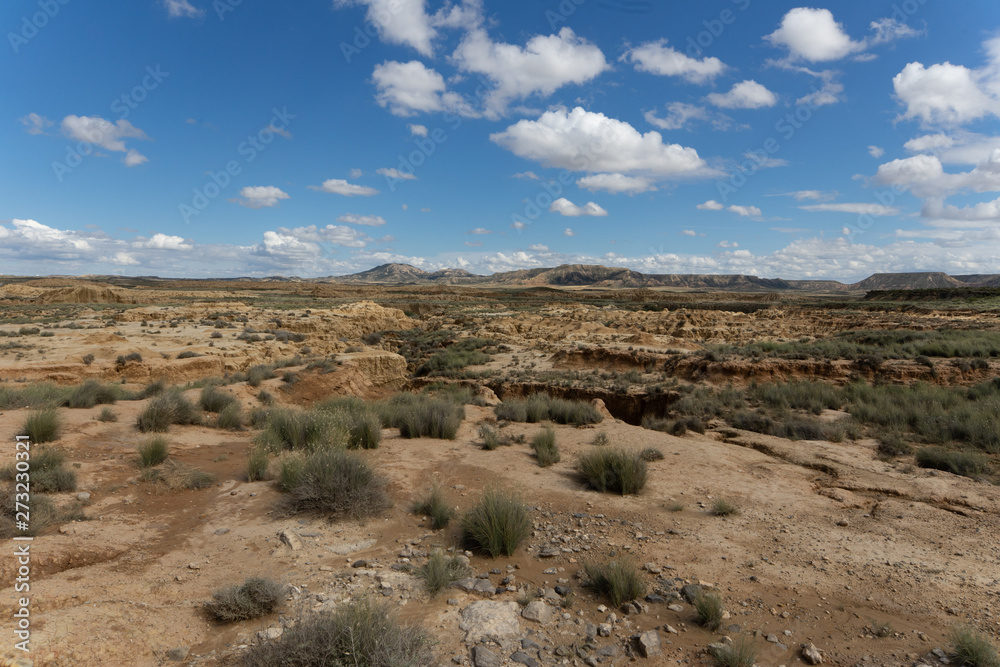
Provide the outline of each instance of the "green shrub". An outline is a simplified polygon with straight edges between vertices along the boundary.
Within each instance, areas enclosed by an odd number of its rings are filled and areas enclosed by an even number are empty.
[[[659,448],[649,447],[644,449],[639,453],[639,457],[644,461],[651,462],[662,460],[666,457]]]
[[[137,419],[137,426],[141,432],[166,432],[170,425],[200,424],[200,416],[194,406],[183,396],[179,390],[173,390],[159,395],[152,399]]]
[[[117,414],[111,408],[107,407],[103,407],[97,419],[102,422],[117,422],[118,418]]]
[[[560,452],[556,443],[555,432],[550,428],[545,428],[532,439],[531,446],[540,467],[547,467],[553,465],[561,460]]]
[[[21,387],[12,387],[6,384],[0,384],[0,409],[8,409],[27,408],[38,409],[65,405],[73,389],[62,387],[46,382],[44,383],[34,383]]]
[[[218,414],[216,425],[219,428],[229,430],[242,430],[244,427],[244,416],[241,407],[238,402],[233,402],[222,409]]]
[[[579,462],[579,469],[584,481],[597,490],[603,492],[612,492],[626,495],[639,493],[646,484],[648,473],[647,463],[637,454],[619,449],[600,448],[581,455]]]
[[[275,580],[265,577],[248,577],[242,584],[234,585],[219,589],[213,592],[211,601],[205,605],[208,612],[220,622],[229,623],[257,618],[270,614],[280,602],[286,587]]]
[[[936,469],[950,472],[954,474],[970,477],[974,477],[987,474],[990,470],[990,463],[988,457],[979,453],[949,450],[941,447],[924,447],[917,451],[916,456],[917,463],[920,467]]]
[[[987,635],[973,628],[966,626],[959,626],[953,630],[951,639],[957,664],[963,667],[1000,667],[1000,656]]]
[[[167,459],[169,446],[166,439],[160,436],[156,436],[148,440],[138,447],[139,459],[140,468],[149,468],[158,465]]]
[[[392,505],[385,489],[386,483],[363,458],[358,455],[340,448],[316,449],[301,460],[301,466],[288,486],[282,505],[290,514],[309,513],[322,515],[332,519],[343,518],[358,518],[380,515]]]
[[[606,433],[602,431],[596,434],[591,443],[594,446],[606,446],[610,443],[610,439]]]
[[[485,490],[480,501],[463,518],[462,525],[464,538],[467,543],[492,557],[511,556],[519,545],[529,535],[531,528],[531,521],[526,507],[518,496],[510,492],[491,486]]]
[[[757,651],[757,645],[752,639],[745,635],[740,635],[731,644],[714,645],[710,652],[716,667],[752,667],[756,663]]]
[[[431,638],[420,629],[401,625],[386,605],[369,598],[364,598],[343,605],[334,612],[320,612],[300,619],[284,631],[278,640],[257,642],[243,657],[244,667],[272,667],[278,665],[305,667],[429,667],[438,664],[431,651]]]
[[[161,395],[166,391],[167,387],[166,382],[162,379],[160,379],[147,384],[138,396],[139,399],[143,399]]]
[[[333,414],[325,410],[302,411],[280,408],[268,411],[265,428],[260,437],[260,441],[281,449],[303,449],[310,450],[322,447],[347,445],[346,427]]]
[[[431,553],[426,564],[417,570],[417,575],[423,582],[430,596],[434,596],[453,582],[461,578],[469,576],[472,571],[458,555],[449,556],[439,549],[435,549]]]
[[[714,516],[729,516],[739,514],[740,510],[739,506],[729,499],[723,498],[717,498],[713,500],[710,511]]]
[[[202,355],[191,350],[185,350],[177,355],[177,359],[181,360],[183,359],[194,358],[202,356]]]
[[[263,381],[276,377],[275,371],[276,369],[274,365],[261,364],[253,366],[246,371],[246,383],[252,387],[259,387]]]
[[[901,434],[895,431],[889,431],[879,435],[878,439],[877,452],[881,458],[889,459],[904,455],[911,454],[913,450],[912,446],[906,442]]]
[[[427,494],[414,504],[413,511],[420,515],[428,516],[431,520],[431,529],[438,530],[446,527],[454,516],[455,511],[445,498],[444,492],[439,483],[435,480]]]
[[[272,405],[275,401],[274,395],[266,390],[262,390],[257,394],[257,399],[264,405]]]
[[[207,386],[202,389],[199,398],[199,404],[203,410],[207,412],[218,413],[227,407],[234,404],[238,404],[236,397],[213,386]]]
[[[427,437],[454,440],[457,436],[457,432],[466,413],[463,406],[445,398],[432,397],[427,395],[400,394],[376,405],[383,426],[398,428],[401,436],[405,438]]]
[[[692,601],[696,612],[698,624],[711,631],[715,631],[720,627],[723,620],[724,612],[722,599],[716,593],[701,593]]]
[[[626,602],[640,598],[646,594],[647,586],[636,566],[631,561],[619,559],[603,563],[584,563],[584,570],[590,587],[610,600],[613,607],[618,607]]]
[[[81,385],[74,389],[67,402],[69,408],[83,408],[88,409],[100,404],[113,404],[118,400],[120,391],[117,387],[94,380],[88,380]]]
[[[602,416],[591,404],[583,401],[569,400],[558,398],[552,398],[548,406],[548,418],[555,423],[580,426],[598,423],[602,421]]]
[[[283,492],[288,492],[298,485],[304,468],[304,454],[297,454],[293,455],[287,455],[280,458],[278,464],[277,486]]]
[[[21,434],[29,437],[32,444],[44,443],[53,441],[59,438],[62,423],[56,408],[44,408],[30,413],[22,426]]]
[[[559,424],[569,424],[578,426],[599,423],[602,419],[600,413],[590,404],[583,401],[576,401],[550,397],[546,394],[534,394],[525,399],[507,399],[494,409],[498,419],[518,422],[537,423],[547,419]]]
[[[267,479],[269,463],[269,453],[265,447],[259,445],[255,445],[250,448],[247,457],[247,477],[249,482]]]
[[[30,461],[31,467],[31,490],[40,493],[75,491],[77,487],[77,480],[75,472],[65,467],[65,455],[60,451],[51,447],[44,447],[35,451]]]
[[[133,352],[126,355],[119,355],[116,360],[116,365],[121,366],[125,365],[131,362],[141,362],[142,358],[141,354],[137,352]]]

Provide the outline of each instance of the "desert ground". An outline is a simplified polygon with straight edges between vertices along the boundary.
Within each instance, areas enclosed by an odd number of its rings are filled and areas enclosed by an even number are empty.
[[[253,282],[141,281],[131,284],[53,278],[9,281],[0,290],[0,467],[15,465],[15,439],[33,413],[54,406],[61,428],[45,447],[63,454],[73,488],[44,494],[56,508],[31,542],[30,655],[14,648],[17,567],[10,538],[0,569],[3,592],[1,665],[239,665],[256,645],[280,641],[301,618],[362,598],[380,601],[431,638],[435,665],[713,665],[711,646],[749,640],[758,665],[954,665],[954,628],[973,628],[993,639],[1000,633],[1000,436],[994,380],[1000,373],[1000,313],[991,302],[866,300],[857,295],[703,292],[662,289],[567,289]],[[454,438],[403,437],[398,427],[382,426],[378,447],[355,452],[383,479],[392,507],[360,519],[286,510],[278,475],[285,452],[274,452],[264,479],[248,481],[248,457],[262,437],[269,410],[310,412],[333,397],[355,396],[377,408],[402,392],[443,396],[465,411]],[[529,534],[509,556],[492,557],[463,540],[462,517],[489,488],[518,493],[531,519]],[[578,458],[602,449],[648,453],[648,481],[636,494],[601,493],[580,476]],[[205,608],[215,592],[251,576],[272,577],[284,586],[276,609],[258,618],[224,624]],[[139,430],[148,407],[172,388],[197,407],[207,386],[234,397],[240,418],[226,426],[207,409],[163,432]],[[585,407],[600,417],[597,423],[526,422],[503,418],[502,407],[541,393]],[[588,585],[585,564],[631,562],[645,587],[637,602],[618,607]],[[468,577],[430,596],[419,571],[436,550],[468,558]],[[457,517],[438,531],[412,507],[436,482]],[[113,402],[70,408],[68,396],[86,382],[118,391]],[[721,599],[725,611],[717,628],[701,623],[694,604],[698,590]],[[560,460],[542,468],[529,443],[548,427],[554,432]],[[167,461],[143,468],[137,449],[158,434],[169,444]],[[890,425],[865,400],[895,405],[925,400]],[[927,451],[971,456],[969,466],[938,465]],[[488,431],[510,444],[484,448]],[[7,537],[18,533],[5,509]],[[794,398],[816,394],[808,406]]]

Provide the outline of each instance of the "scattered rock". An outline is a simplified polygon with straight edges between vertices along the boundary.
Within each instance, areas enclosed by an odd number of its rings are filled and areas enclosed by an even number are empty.
[[[263,640],[275,640],[279,638],[283,633],[283,629],[280,627],[272,627],[258,632],[258,637]]]
[[[610,637],[612,633],[612,625],[609,623],[602,623],[598,625],[598,635],[602,637]]]
[[[647,658],[659,655],[663,652],[659,635],[656,630],[650,630],[637,635],[634,639],[636,647],[642,657]]]
[[[682,587],[681,592],[682,596],[690,603],[693,603],[696,598],[702,593],[702,586],[695,584],[689,584]]]
[[[354,568],[364,568],[368,566],[368,561],[363,559],[359,559],[352,562],[351,567]]]
[[[188,564],[188,569],[195,570],[200,570],[201,568],[200,564],[193,562]]]
[[[528,667],[539,667],[539,662],[529,655],[521,651],[517,651],[511,655],[510,659],[514,662],[526,665]]]
[[[678,634],[678,632],[675,628],[668,624],[667,624],[663,626],[664,631],[665,631],[671,634]]]
[[[190,651],[189,647],[176,647],[167,651],[167,656],[171,661],[181,662],[187,659]]]
[[[292,530],[287,529],[280,532],[279,535],[280,540],[288,546],[293,551],[298,551],[302,549],[302,542],[298,535]]]
[[[77,495],[77,500],[81,502],[89,502],[91,495],[89,492],[79,492]]]
[[[491,596],[495,593],[495,588],[491,582],[487,579],[471,578],[466,578],[455,581],[451,586],[468,592],[472,592],[481,594]]]
[[[215,530],[213,534],[217,536],[227,535],[230,531],[230,529],[226,528],[220,528],[216,530]]]
[[[801,648],[802,657],[808,664],[815,665],[822,664],[824,660],[822,653],[814,644],[811,643],[807,644],[803,644]]]
[[[662,568],[658,566],[651,562],[644,564],[646,571],[652,574],[659,574],[662,572]]]
[[[499,656],[494,653],[484,646],[475,646],[472,651],[473,666],[478,667],[500,667],[502,662]]]
[[[543,624],[547,623],[552,619],[553,611],[551,606],[542,601],[534,601],[525,606],[521,614],[523,618]]]
[[[466,632],[465,642],[474,643],[486,640],[499,641],[520,635],[521,630],[518,618],[519,607],[516,602],[478,601],[468,606],[461,612],[462,620],[459,627]]]

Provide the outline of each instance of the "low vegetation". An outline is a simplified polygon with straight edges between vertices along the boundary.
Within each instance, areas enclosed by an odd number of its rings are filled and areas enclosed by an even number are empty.
[[[291,514],[315,514],[331,519],[355,519],[380,515],[392,505],[385,488],[386,483],[361,456],[341,448],[320,448],[303,456],[295,466],[281,473],[285,478],[281,484],[286,494],[281,503],[284,510]]]
[[[726,498],[715,498],[712,503],[710,509],[710,513],[716,516],[725,517],[740,514],[740,507],[734,502]]]
[[[462,525],[464,540],[472,547],[493,558],[512,555],[522,541],[526,539],[531,529],[531,522],[527,508],[517,494],[495,487],[490,487],[484,491],[480,500],[463,518]]]
[[[177,425],[200,424],[201,416],[193,404],[185,398],[179,390],[175,389],[158,395],[152,399],[137,419],[137,427],[142,432],[167,432],[171,425]]]
[[[430,527],[434,530],[439,530],[446,527],[454,517],[455,509],[447,502],[444,491],[439,482],[435,480],[425,495],[414,503],[413,511],[417,514],[430,517]]]
[[[554,429],[549,428],[545,428],[534,437],[531,442],[531,446],[539,466],[543,467],[547,467],[559,462],[561,459],[560,452],[556,441]]]
[[[724,613],[723,601],[719,595],[715,593],[706,593],[702,592],[695,597],[693,601],[693,605],[696,613],[696,619],[699,625],[711,631],[717,630],[722,624]]]
[[[714,663],[717,667],[753,667],[756,663],[758,648],[753,639],[745,635],[741,635],[730,643],[718,645],[713,645],[710,652]]]
[[[106,384],[95,380],[88,380],[73,390],[66,403],[69,408],[83,408],[88,409],[100,404],[114,404],[123,396],[119,385]]]
[[[403,393],[377,404],[376,409],[384,427],[398,428],[401,436],[405,438],[427,437],[454,440],[457,436],[458,429],[466,415],[463,405],[446,397],[437,397],[426,394],[407,394]]]
[[[158,465],[164,462],[167,458],[169,454],[169,444],[165,437],[159,436],[155,436],[138,446],[139,464],[141,468],[150,468]]]
[[[584,563],[584,571],[588,581],[588,585],[599,594],[604,596],[610,600],[612,607],[616,608],[629,601],[641,598],[646,594],[647,585],[635,564],[628,560],[617,559],[602,563]]]
[[[261,617],[271,613],[280,603],[285,591],[285,586],[273,579],[266,577],[249,577],[242,583],[219,589],[213,592],[211,601],[205,604],[208,613],[221,623],[229,623],[248,620]]]
[[[509,421],[533,423],[549,420],[559,424],[568,424],[579,426],[600,423],[603,417],[590,403],[551,397],[546,394],[534,394],[525,399],[507,399],[494,409],[498,419]]]
[[[50,407],[31,412],[26,419],[21,429],[21,434],[29,437],[32,444],[52,442],[58,439],[61,431],[62,421],[55,407]]]
[[[580,455],[578,467],[584,482],[593,488],[601,492],[617,493],[623,495],[637,494],[644,488],[648,475],[648,465],[637,453],[615,448],[600,448]]]
[[[958,665],[965,667],[1000,667],[1000,655],[994,645],[986,634],[968,626],[958,626],[953,630],[951,638],[954,656]]]
[[[452,583],[461,578],[470,576],[471,570],[463,556],[455,555],[448,555],[440,549],[435,549],[430,554],[427,562],[417,570],[417,576],[422,580],[429,595],[433,597]]]

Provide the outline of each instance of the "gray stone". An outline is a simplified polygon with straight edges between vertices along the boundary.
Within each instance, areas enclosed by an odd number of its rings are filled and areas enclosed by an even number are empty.
[[[90,501],[91,495],[89,492],[79,492],[77,495],[77,500],[85,503]]]
[[[511,661],[526,665],[528,667],[539,667],[539,662],[529,655],[521,651],[517,651],[510,656]]]
[[[650,630],[640,634],[636,638],[636,647],[642,657],[647,658],[659,655],[663,652],[659,635],[656,630]]]
[[[283,628],[279,627],[272,627],[258,632],[258,637],[263,640],[275,640],[279,638],[283,633]]]
[[[488,579],[468,578],[464,578],[452,583],[453,587],[469,592],[473,592],[485,595],[492,596],[495,592],[495,587]]]
[[[484,646],[477,646],[472,649],[472,659],[474,667],[500,667],[502,663],[501,658]]]
[[[523,618],[543,624],[547,623],[552,619],[553,613],[552,607],[545,602],[536,600],[526,605],[521,614]]]
[[[288,546],[293,551],[297,551],[302,549],[302,543],[300,538],[294,531],[286,529],[279,534],[280,540]]]
[[[612,632],[612,625],[609,623],[602,623],[598,625],[598,635],[602,637],[607,637],[611,636]]]
[[[522,650],[534,650],[536,651],[541,650],[541,646],[535,642],[527,638],[523,638],[520,643]]]
[[[689,584],[682,587],[681,592],[682,595],[688,602],[693,603],[696,598],[702,593],[702,586],[695,584]]]
[[[811,643],[807,644],[803,644],[801,650],[803,659],[809,664],[814,665],[822,664],[824,660],[822,653],[814,644]]]
[[[189,647],[176,647],[167,651],[167,656],[171,661],[181,662],[187,659],[190,651]]]
[[[368,566],[368,561],[363,559],[359,559],[352,562],[351,567],[354,568],[364,568]]]
[[[517,602],[477,601],[461,611],[462,618],[459,627],[466,632],[465,642],[470,643],[476,643],[482,641],[495,641],[499,643],[503,640],[517,636],[521,634],[521,629],[518,617],[519,608]]]
[[[776,635],[772,634],[768,634],[766,638],[766,641],[770,643],[778,643],[779,641],[778,637]]]
[[[676,604],[672,604],[668,606],[668,609],[675,612],[680,613],[684,611],[684,607],[682,605]]]
[[[618,655],[618,647],[615,645],[612,645],[596,650],[596,655],[602,657],[614,657]]]
[[[220,528],[214,531],[214,535],[219,536],[225,535],[229,533],[231,529],[225,528]]]
[[[566,596],[572,592],[572,588],[568,586],[562,585],[557,585],[554,589],[555,593],[560,596]]]
[[[667,624],[663,626],[663,628],[666,632],[673,634],[678,634],[678,632],[675,628],[668,624]]]

